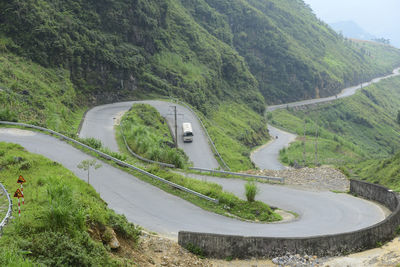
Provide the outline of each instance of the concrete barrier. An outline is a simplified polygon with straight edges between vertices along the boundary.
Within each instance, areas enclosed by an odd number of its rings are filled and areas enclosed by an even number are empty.
[[[288,252],[292,254],[304,254],[322,256],[336,256],[356,252],[375,247],[379,244],[392,239],[400,224],[400,202],[399,197],[396,193],[381,186],[360,181],[351,180],[350,192],[358,196],[381,203],[391,210],[392,214],[382,221],[369,227],[355,231],[344,233],[330,235],[295,238],[250,237],[189,232],[183,231],[179,232],[178,242],[182,247],[194,246],[202,251],[206,256],[216,258],[270,258],[284,255]]]

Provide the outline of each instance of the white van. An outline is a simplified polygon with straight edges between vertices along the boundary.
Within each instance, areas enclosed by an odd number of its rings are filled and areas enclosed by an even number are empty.
[[[184,123],[182,124],[183,140],[185,142],[192,142],[193,140],[193,132],[191,123]]]

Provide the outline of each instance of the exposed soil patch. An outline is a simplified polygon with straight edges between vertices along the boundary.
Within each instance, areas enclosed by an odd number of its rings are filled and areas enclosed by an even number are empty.
[[[209,259],[203,259],[189,252],[185,249],[178,245],[176,241],[164,237],[148,234],[144,234],[141,238],[138,248],[129,252],[125,250],[125,253],[139,266],[187,266],[196,266],[203,267],[214,266]]]

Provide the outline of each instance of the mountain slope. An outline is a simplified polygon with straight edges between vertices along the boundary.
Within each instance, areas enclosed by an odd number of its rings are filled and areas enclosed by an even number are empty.
[[[339,99],[333,102],[306,107],[300,110],[291,109],[277,110],[268,115],[273,123],[301,136],[301,140],[296,141],[287,149],[281,152],[281,159],[290,164],[295,162],[303,163],[304,152],[303,139],[305,129],[306,164],[314,165],[317,151],[317,159],[319,164],[332,164],[340,166],[351,163],[357,163],[369,159],[380,159],[390,157],[395,153],[400,151],[400,124],[396,121],[400,103],[400,77],[396,76],[379,82],[359,90],[356,94],[350,97]],[[318,144],[316,144],[316,134],[318,134]]]
[[[384,53],[392,54],[392,60],[377,65],[374,60],[380,55],[343,38],[314,16],[310,9],[301,1],[277,0],[236,0],[228,2],[224,0],[191,1],[184,1],[185,6],[196,6],[190,9],[196,20],[206,28],[210,28],[210,17],[216,18],[211,31],[217,37],[233,46],[246,60],[252,73],[257,79],[259,83],[259,88],[268,103],[283,103],[308,98],[333,95],[346,85],[354,84],[359,81],[368,79],[390,71],[396,65],[400,65],[399,50],[392,48],[386,47]],[[221,35],[219,29],[225,29],[230,28],[231,37],[226,38],[227,34]],[[216,15],[203,15],[208,4],[208,14],[218,13]],[[201,9],[196,7],[200,5],[206,6]]]
[[[61,66],[71,71],[71,79],[81,92],[105,103],[129,97],[153,94],[162,95],[173,95],[189,102],[205,114],[222,99],[245,103],[257,112],[263,112],[264,96],[267,103],[275,103],[336,94],[343,86],[387,72],[400,63],[400,54],[398,50],[388,47],[379,52],[390,56],[391,61],[378,64],[374,63],[379,54],[344,39],[315,17],[303,1],[275,0],[183,0],[142,0],[64,1],[58,0],[0,1],[0,32],[12,40],[6,45],[6,49],[49,67]]]
[[[378,183],[393,189],[393,190],[400,191],[400,153],[397,154],[387,159],[381,160],[370,160],[354,166],[349,166],[353,173],[362,179],[371,182]]]
[[[80,90],[86,94],[95,96],[102,101],[110,101],[124,98],[128,96],[153,93],[164,95],[175,95],[189,102],[202,111],[206,112],[205,104],[216,104],[220,98],[241,99],[258,112],[264,111],[264,102],[257,88],[257,82],[248,70],[244,61],[235,50],[212,36],[193,21],[179,1],[172,0],[166,1],[116,0],[110,1],[18,1],[0,2],[1,16],[1,32],[12,39],[13,43],[5,47],[10,51],[20,54],[48,67],[61,66],[71,71],[71,78]]]

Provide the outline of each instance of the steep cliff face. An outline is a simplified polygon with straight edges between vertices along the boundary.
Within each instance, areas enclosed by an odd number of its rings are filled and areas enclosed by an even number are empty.
[[[399,50],[388,46],[384,47],[380,46],[380,51],[346,39],[336,33],[327,25],[316,18],[312,11],[303,1],[279,0],[248,0],[244,1],[236,0],[232,1],[220,0],[194,0],[184,1],[184,5],[190,10],[195,20],[216,37],[235,48],[245,59],[252,73],[258,81],[259,89],[268,103],[279,103],[309,98],[322,97],[335,94],[345,86],[391,71],[393,67],[400,64]],[[392,55],[391,59],[377,63],[376,59],[383,55]]]
[[[61,67],[70,70],[72,80],[79,90],[99,102],[109,102],[129,97],[153,94],[176,96],[192,104],[205,114],[223,99],[243,103],[259,113],[264,112],[264,103],[276,103],[334,94],[345,85],[389,71],[395,65],[400,63],[400,52],[387,46],[385,51],[367,48],[345,39],[338,35],[313,15],[311,10],[300,0],[293,1],[285,0],[116,0],[63,0],[24,0],[0,1],[0,34],[9,39],[4,48],[48,67]],[[391,60],[373,63],[384,54]]]

